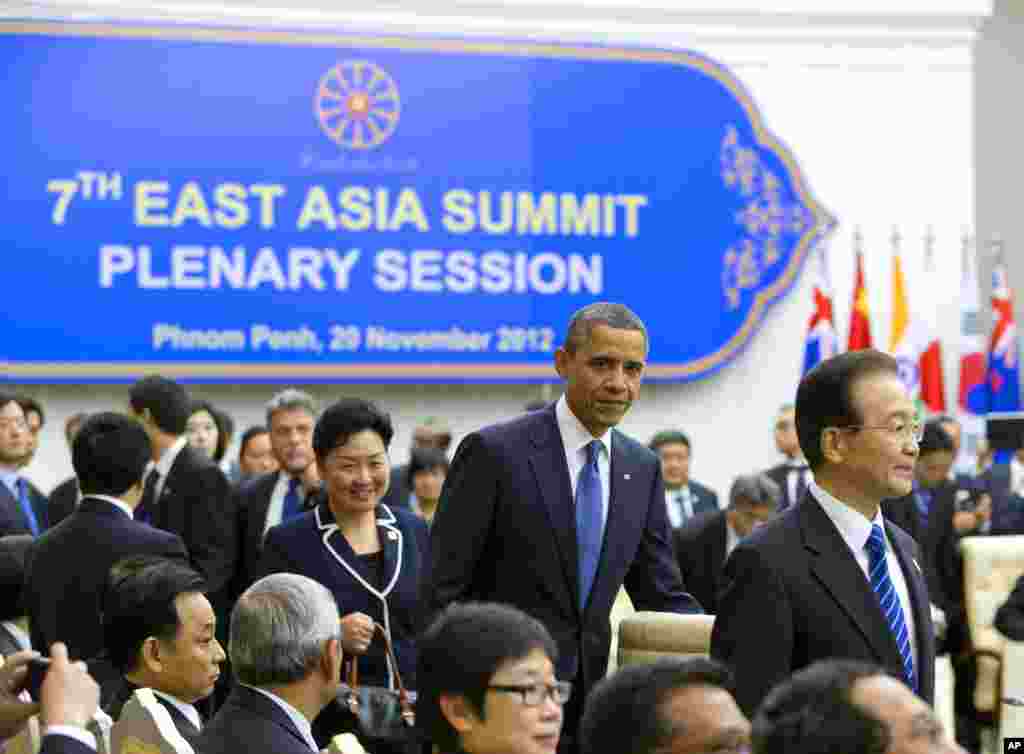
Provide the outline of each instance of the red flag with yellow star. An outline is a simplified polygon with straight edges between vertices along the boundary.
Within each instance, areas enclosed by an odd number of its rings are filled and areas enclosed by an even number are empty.
[[[873,347],[870,326],[870,317],[863,268],[862,252],[858,251],[856,257],[855,287],[854,285],[847,350],[859,350]]]

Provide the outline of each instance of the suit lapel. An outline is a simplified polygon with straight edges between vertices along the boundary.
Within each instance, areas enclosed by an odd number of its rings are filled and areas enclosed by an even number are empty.
[[[866,577],[838,530],[818,503],[807,494],[799,505],[801,525],[805,546],[812,553],[811,570],[862,635],[881,662],[888,666],[902,667],[902,660],[895,640]]]
[[[616,442],[615,436],[617,432],[613,431],[611,436],[610,481],[610,490],[607,516],[600,559],[591,594],[598,592],[600,582],[611,572],[612,560],[619,543],[628,537],[626,532],[636,524],[629,515],[629,501],[634,498],[633,488],[636,483],[629,458],[623,449],[623,442]]]
[[[237,694],[236,703],[240,706],[246,708],[258,718],[269,719],[300,741],[304,747],[309,747],[308,742],[289,717],[274,701],[255,690],[240,685],[233,694]]]
[[[578,565],[578,547],[576,539],[572,489],[566,462],[566,454],[555,416],[554,405],[542,412],[538,412],[538,432],[532,437],[534,451],[530,458],[530,464],[535,475],[539,492],[550,521],[574,608],[579,604]]]

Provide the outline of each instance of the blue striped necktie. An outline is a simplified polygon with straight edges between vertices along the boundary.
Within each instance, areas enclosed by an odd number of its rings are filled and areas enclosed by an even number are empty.
[[[905,677],[910,687],[916,690],[917,686],[909,635],[903,611],[894,585],[889,575],[883,531],[877,524],[872,527],[870,536],[865,546],[868,553],[871,586],[879,602],[896,642],[902,659]]]
[[[579,603],[581,611],[585,609],[588,597],[598,568],[603,538],[603,519],[602,515],[603,493],[598,464],[598,458],[601,445],[599,440],[592,440],[586,448],[587,459],[578,476],[575,500],[576,533],[578,548]]]

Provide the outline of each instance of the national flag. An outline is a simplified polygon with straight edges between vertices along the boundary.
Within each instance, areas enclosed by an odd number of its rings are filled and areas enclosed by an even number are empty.
[[[915,298],[916,305],[912,311],[908,303],[909,295],[898,248],[893,248],[892,309],[890,351],[898,360],[900,377],[912,398],[921,400],[932,413],[940,413],[945,410],[944,389],[940,345],[934,320],[935,308],[931,300],[930,269],[926,269],[925,284]]]
[[[1019,358],[1012,295],[1009,285],[1004,261],[999,258],[993,271],[991,303],[993,312],[994,326],[989,342],[984,381],[968,393],[968,407],[976,413],[1020,411]]]
[[[976,395],[985,378],[985,362],[984,341],[980,308],[979,285],[968,239],[964,238],[962,253],[962,270],[960,302],[959,373],[958,396],[958,405],[961,422],[977,424],[985,412],[984,406],[976,406],[972,408],[969,398],[972,394]]]
[[[858,250],[856,254],[856,262],[855,285],[852,299],[851,314],[847,350],[854,350],[872,348],[872,340],[870,328],[870,316],[863,267],[863,258],[862,252]]]
[[[825,245],[821,244],[817,248],[814,258],[816,262],[816,276],[813,293],[813,310],[808,322],[802,374],[805,374],[822,361],[835,355],[838,348],[838,340],[833,315],[832,290]]]

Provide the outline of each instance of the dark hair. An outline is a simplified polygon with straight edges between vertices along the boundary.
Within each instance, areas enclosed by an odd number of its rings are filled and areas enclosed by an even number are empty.
[[[408,487],[412,489],[415,475],[419,472],[442,468],[446,475],[450,467],[449,461],[445,452],[436,448],[416,447],[411,450],[406,479]]]
[[[719,688],[732,692],[730,674],[725,666],[711,659],[697,658],[665,658],[649,663],[625,666],[600,682],[587,699],[580,729],[581,750],[593,754],[648,754],[665,747],[678,732],[678,726],[663,714],[664,706],[675,692],[693,686],[701,685]]]
[[[243,456],[246,451],[248,444],[255,438],[265,434],[270,434],[266,426],[261,425],[257,425],[248,428],[243,434],[240,441],[239,458]]]
[[[129,402],[132,409],[136,414],[142,414],[145,410],[149,411],[154,422],[161,431],[173,435],[180,435],[185,432],[185,428],[190,412],[190,403],[188,394],[184,387],[173,380],[160,376],[147,376],[136,382],[130,390]]]
[[[207,401],[198,400],[191,403],[189,409],[187,419],[202,411],[206,411],[211,417],[216,427],[218,435],[213,457],[213,459],[216,463],[220,463],[223,459],[227,449],[228,437],[228,432],[224,422],[224,414]]]
[[[418,695],[416,706],[417,723],[424,735],[442,751],[461,751],[458,735],[440,710],[441,695],[462,696],[477,712],[481,719],[485,718],[485,696],[487,687],[501,664],[526,657],[533,650],[540,649],[554,662],[557,658],[557,646],[542,623],[518,609],[507,605],[494,603],[463,603],[451,605],[439,614],[419,640],[417,665]]]
[[[645,348],[649,346],[649,342],[647,330],[642,320],[634,312],[624,305],[610,302],[596,302],[577,310],[570,319],[563,347],[567,352],[572,353],[589,340],[592,331],[595,326],[605,325],[611,328],[638,331],[643,333]]]
[[[45,425],[45,413],[40,403],[33,397],[25,395],[19,395],[16,399],[23,411],[27,420],[28,414],[34,412],[38,414],[40,419],[40,428]]]
[[[666,430],[656,433],[649,442],[649,448],[656,452],[664,445],[675,444],[681,444],[686,446],[688,450],[693,450],[688,436],[681,431],[675,430]]]
[[[233,417],[227,412],[222,409],[216,409],[220,420],[223,427],[226,438],[226,443],[229,443],[233,437],[235,430],[235,423]]]
[[[853,686],[860,680],[886,674],[880,667],[857,661],[832,659],[820,661],[799,671],[771,691],[758,709],[752,724],[753,754],[883,754],[888,750],[890,739],[888,727],[851,701]]]
[[[168,641],[173,640],[180,628],[180,619],[175,602],[179,595],[205,591],[206,585],[202,576],[183,562],[149,555],[128,557],[112,565],[102,602],[102,618],[105,649],[112,664],[122,674],[129,672],[137,667],[140,649],[147,638],[155,637]]]
[[[817,469],[825,461],[821,446],[821,435],[826,428],[858,425],[862,419],[853,405],[851,397],[853,387],[858,380],[880,373],[898,374],[897,362],[892,356],[873,349],[846,352],[823,361],[803,377],[797,391],[795,419],[800,447],[811,469]]]
[[[75,438],[72,448],[72,462],[82,494],[122,495],[142,479],[151,455],[151,444],[142,426],[136,421],[122,414],[111,412],[103,412],[89,417],[83,424]]]
[[[944,422],[936,417],[927,421],[924,425],[922,438],[919,444],[919,456],[925,455],[936,452],[955,452],[954,442],[952,437],[946,429],[942,426]]]
[[[28,534],[22,535],[9,535],[0,537],[0,621],[12,621],[27,615],[27,607],[24,600],[25,592],[26,562],[34,541],[33,535]]]
[[[389,446],[393,435],[393,428],[389,414],[383,410],[374,402],[358,398],[344,398],[329,407],[322,413],[315,426],[312,442],[315,455],[318,460],[322,460],[334,449],[345,444],[353,435],[366,430],[376,432],[380,437],[386,450]]]

